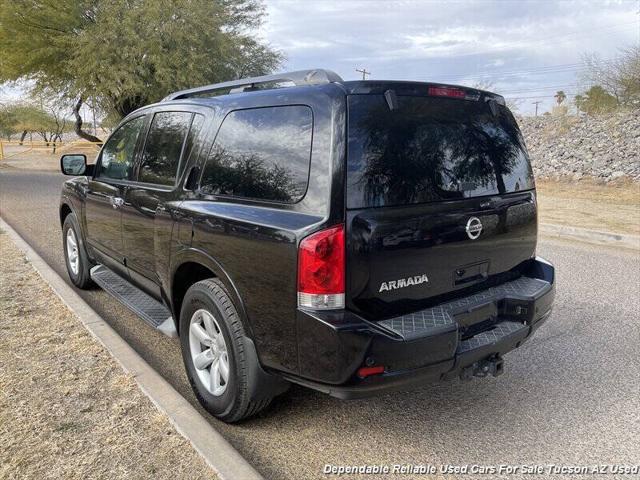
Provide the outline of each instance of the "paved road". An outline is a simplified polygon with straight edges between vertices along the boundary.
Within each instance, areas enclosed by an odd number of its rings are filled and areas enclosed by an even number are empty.
[[[320,478],[324,464],[479,464],[483,465],[640,463],[640,259],[638,254],[582,244],[561,243],[542,240],[538,252],[555,263],[558,270],[558,292],[555,313],[533,340],[506,356],[506,374],[498,378],[435,385],[417,392],[393,394],[370,400],[343,402],[295,386],[259,417],[232,427],[210,419],[226,438],[267,478],[280,479]],[[66,278],[57,213],[60,185],[64,179],[60,174],[0,169],[0,215],[17,230],[52,267]],[[188,399],[196,404],[185,377],[177,341],[166,338],[134,317],[105,293],[100,290],[80,293],[135,349]]]

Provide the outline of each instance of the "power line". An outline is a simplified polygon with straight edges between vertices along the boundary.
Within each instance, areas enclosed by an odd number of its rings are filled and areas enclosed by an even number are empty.
[[[535,45],[541,45],[558,42],[558,38],[564,38],[574,36],[578,37],[583,36],[593,36],[593,32],[597,32],[614,29],[626,30],[632,28],[638,28],[639,22],[634,20],[633,22],[629,22],[595,29],[581,30],[559,35],[548,36],[541,40],[526,42],[527,41],[516,42],[500,47],[492,49],[466,52],[458,55],[452,55],[453,58],[475,55],[487,54],[507,51],[510,50],[521,47]]]
[[[502,93],[508,94],[511,93],[525,93],[559,88],[572,87],[579,87],[582,85],[575,83],[571,84],[551,85],[544,86],[525,88],[521,89],[509,90],[502,90]]]
[[[572,63],[561,64],[551,65],[545,65],[537,67],[531,67],[520,69],[510,69],[504,70],[492,71],[476,72],[479,74],[491,74],[495,73],[500,74],[506,74],[526,72],[562,68],[571,68],[583,65],[583,62],[574,62]],[[457,74],[445,75],[448,76],[462,76],[467,74],[459,73],[461,74]]]
[[[436,76],[433,78],[440,79],[446,79],[450,80],[461,79],[474,79],[479,80],[488,79],[491,77],[509,77],[527,75],[543,75],[548,74],[563,73],[582,70],[588,67],[583,64],[576,64],[575,66],[569,67],[543,69],[545,68],[536,69],[522,70],[504,71],[484,72],[473,74],[455,74]]]
[[[539,95],[537,96],[517,97],[513,97],[505,96],[505,99],[512,100],[524,100],[529,99],[550,98],[555,98],[555,95]],[[568,96],[574,96],[578,94],[576,93],[570,93],[564,92]]]
[[[440,79],[453,79],[457,78],[468,79],[485,79],[482,77],[493,76],[499,77],[504,76],[517,76],[523,74],[531,75],[538,74],[565,73],[564,72],[583,70],[589,67],[582,62],[577,63],[571,63],[533,67],[522,69],[515,69],[496,71],[487,71],[481,72],[437,75],[431,78]],[[620,57],[611,57],[600,61],[605,64],[615,60]]]

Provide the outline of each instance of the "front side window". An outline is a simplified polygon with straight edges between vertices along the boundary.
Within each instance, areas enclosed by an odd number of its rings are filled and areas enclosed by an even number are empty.
[[[134,160],[134,156],[136,144],[144,123],[144,116],[140,116],[125,123],[119,127],[104,145],[101,156],[100,166],[97,176],[120,180],[130,180]]]
[[[163,185],[174,185],[184,142],[191,122],[192,112],[159,112],[154,115],[144,146],[139,174],[139,181],[149,183]]]
[[[204,169],[201,184],[201,191],[206,194],[223,195],[292,203],[301,199],[306,191],[309,173],[313,122],[312,110],[305,106],[280,106],[233,111],[228,114],[220,128]]]

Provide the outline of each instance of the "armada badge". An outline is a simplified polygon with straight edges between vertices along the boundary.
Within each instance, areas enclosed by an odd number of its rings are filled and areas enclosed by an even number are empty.
[[[481,221],[476,217],[470,217],[466,225],[466,232],[470,239],[474,240],[478,238],[482,232],[483,228]]]
[[[410,277],[381,283],[379,290],[379,293],[386,291],[398,289],[407,287],[417,285],[428,282],[428,278],[426,274]]]

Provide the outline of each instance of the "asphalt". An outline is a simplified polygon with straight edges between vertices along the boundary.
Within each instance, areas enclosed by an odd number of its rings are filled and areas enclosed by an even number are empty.
[[[532,340],[505,357],[505,374],[498,378],[438,384],[417,391],[392,394],[373,399],[344,402],[295,386],[260,416],[232,427],[209,417],[212,424],[261,474],[270,479],[321,478],[324,465],[400,464],[461,465],[563,465],[640,464],[640,256],[639,252],[542,238],[537,252],[554,263],[557,269],[557,298],[553,315]],[[57,208],[60,190],[64,178],[61,174],[0,168],[0,215],[62,276],[66,278]],[[78,293],[154,368],[191,403],[198,406],[184,375],[178,341],[165,337],[146,325],[104,292],[98,290]]]

